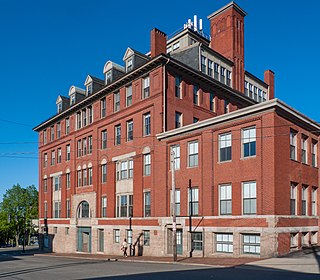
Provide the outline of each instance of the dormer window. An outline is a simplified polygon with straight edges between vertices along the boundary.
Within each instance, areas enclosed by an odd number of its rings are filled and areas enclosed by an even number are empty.
[[[180,41],[176,42],[173,46],[173,50],[175,50],[179,48],[180,46]]]
[[[57,107],[58,113],[62,112],[62,102],[61,102],[57,104]]]
[[[131,58],[127,60],[126,67],[126,71],[128,72],[132,70],[133,68],[133,58]]]
[[[70,96],[70,105],[71,105],[75,104],[75,100],[76,100],[75,98],[75,94],[74,94]]]
[[[110,84],[112,81],[112,70],[108,70],[110,71],[106,72],[106,84]]]
[[[92,90],[93,92],[92,87],[92,83],[91,83],[87,85],[87,95],[88,95],[92,94]]]

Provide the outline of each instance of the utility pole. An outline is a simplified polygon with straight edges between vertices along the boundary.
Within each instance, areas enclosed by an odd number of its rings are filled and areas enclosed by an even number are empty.
[[[191,259],[192,255],[193,249],[192,230],[192,219],[193,209],[192,192],[191,179],[189,179],[189,194],[190,198],[189,215],[189,224],[190,240],[190,251],[189,256]]]
[[[177,260],[177,241],[176,222],[176,218],[175,199],[175,165],[174,152],[172,148],[171,150],[171,160],[172,186],[172,207],[173,225],[173,236],[172,240],[173,248],[173,261],[176,262]]]

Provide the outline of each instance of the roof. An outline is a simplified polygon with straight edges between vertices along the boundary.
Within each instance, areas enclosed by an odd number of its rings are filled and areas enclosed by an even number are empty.
[[[207,17],[210,21],[213,17],[219,16],[218,15],[227,10],[231,8],[234,8],[239,14],[243,16],[243,17],[247,15],[247,13],[238,5],[233,1],[211,14]]]
[[[56,104],[60,103],[61,102],[65,102],[69,103],[70,102],[70,98],[60,95],[59,95],[57,99]]]
[[[84,85],[86,85],[92,82],[97,83],[103,85],[104,85],[104,80],[102,80],[98,78],[91,75],[87,75],[87,77],[85,81]]]
[[[123,60],[125,60],[129,58],[130,56],[134,55],[134,54],[139,56],[143,58],[143,59],[150,60],[150,57],[149,57],[142,53],[132,48],[128,47],[123,58]]]

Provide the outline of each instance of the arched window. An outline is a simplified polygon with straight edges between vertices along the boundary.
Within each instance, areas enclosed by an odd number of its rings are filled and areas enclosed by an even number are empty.
[[[78,208],[77,217],[80,218],[89,218],[89,203],[87,201],[83,201],[79,204]]]

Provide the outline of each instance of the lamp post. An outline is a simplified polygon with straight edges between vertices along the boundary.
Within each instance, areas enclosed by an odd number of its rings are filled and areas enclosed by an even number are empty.
[[[176,222],[176,218],[175,199],[175,165],[174,152],[172,148],[170,155],[171,153],[171,162],[172,180],[172,208],[173,226],[173,236],[172,240],[173,248],[173,261],[176,262],[177,260],[177,239]]]
[[[191,259],[192,255],[193,249],[192,230],[192,221],[193,207],[192,194],[191,179],[189,179],[189,193],[190,199],[189,220],[189,224],[190,240],[190,251],[189,256]]]
[[[129,254],[130,256],[134,255],[132,253],[132,216],[130,215],[129,219],[129,223],[128,238],[128,242],[130,245],[130,250]]]

